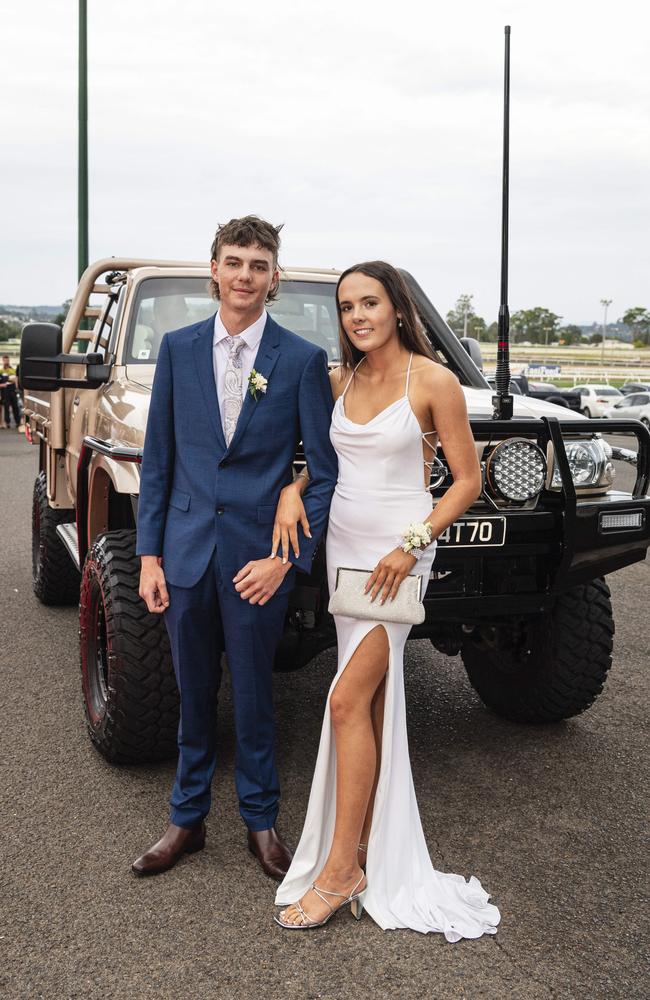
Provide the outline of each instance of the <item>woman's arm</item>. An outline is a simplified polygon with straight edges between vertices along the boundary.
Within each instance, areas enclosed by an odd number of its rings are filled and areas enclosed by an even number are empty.
[[[309,477],[306,464],[302,471],[294,478],[293,482],[282,489],[278,502],[273,529],[271,557],[275,557],[281,549],[283,564],[288,561],[290,554],[290,544],[297,558],[300,553],[297,527],[300,522],[306,538],[311,538],[310,527],[302,499],[303,494],[309,482]]]
[[[293,482],[281,490],[273,531],[271,556],[275,557],[281,546],[283,564],[290,558],[290,543],[293,550],[292,561],[304,572],[310,572],[315,548],[325,527],[331,498],[337,475],[337,459],[329,438],[329,431],[333,402],[331,383],[328,376],[326,352],[319,350],[307,364],[300,382],[298,401],[301,439],[305,456],[305,467]],[[300,545],[300,528],[303,534],[302,549]],[[302,498],[309,488],[305,503]]]
[[[444,368],[436,366],[425,372],[417,391],[428,393],[431,419],[439,437],[453,479],[452,483],[426,520],[432,526],[432,538],[436,538],[472,505],[481,492],[481,470],[468,418],[464,394],[457,377]]]

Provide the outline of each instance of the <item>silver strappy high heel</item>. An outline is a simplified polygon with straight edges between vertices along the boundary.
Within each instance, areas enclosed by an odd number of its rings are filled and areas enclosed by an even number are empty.
[[[301,922],[293,923],[282,920],[282,914],[274,916],[275,922],[285,929],[305,930],[324,926],[338,911],[350,904],[352,914],[359,921],[363,911],[363,898],[367,888],[367,884],[361,892],[356,891],[365,878],[365,873],[360,878],[348,895],[332,891],[321,889],[314,883],[309,888],[329,907],[330,911],[322,921],[316,921],[309,917],[299,901],[293,904],[298,910]],[[325,896],[334,896],[345,900],[336,907],[332,906]]]
[[[360,864],[360,866],[365,873],[365,869],[367,861],[367,853],[368,845],[361,843],[358,845],[358,851],[362,852],[366,856],[366,860],[364,864]]]

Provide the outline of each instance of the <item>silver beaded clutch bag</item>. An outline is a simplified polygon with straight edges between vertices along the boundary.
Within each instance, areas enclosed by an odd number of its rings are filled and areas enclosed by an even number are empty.
[[[425,611],[422,599],[422,576],[409,575],[402,582],[394,600],[388,599],[383,605],[379,603],[379,596],[372,602],[370,593],[365,594],[364,589],[372,571],[338,567],[336,575],[336,588],[330,599],[328,609],[330,613],[353,618],[408,624],[421,624],[425,618]]]

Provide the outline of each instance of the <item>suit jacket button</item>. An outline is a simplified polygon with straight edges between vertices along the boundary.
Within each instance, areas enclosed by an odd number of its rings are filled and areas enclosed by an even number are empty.
[[[217,514],[222,515],[224,512],[224,508],[225,507],[221,506],[217,508]]]

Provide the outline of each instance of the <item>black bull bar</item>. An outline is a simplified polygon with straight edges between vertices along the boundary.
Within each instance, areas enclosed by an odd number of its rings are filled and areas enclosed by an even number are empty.
[[[551,608],[558,593],[644,559],[650,543],[650,431],[639,421],[619,419],[562,420],[555,417],[502,419],[470,419],[474,439],[489,444],[518,435],[536,442],[545,454],[550,442],[561,480],[560,489],[544,489],[534,510],[501,509],[492,513],[505,515],[507,526],[506,544],[496,550],[474,546],[462,548],[439,546],[425,600],[427,622],[413,630],[412,637],[427,634],[434,619],[469,622],[487,618],[537,613]],[[596,433],[635,435],[639,445],[635,463],[631,452],[626,458],[636,465],[636,477],[632,493],[612,489],[606,494],[579,498],[570,471],[564,439],[590,438]],[[640,513],[640,525],[608,531],[602,528],[602,514]]]

